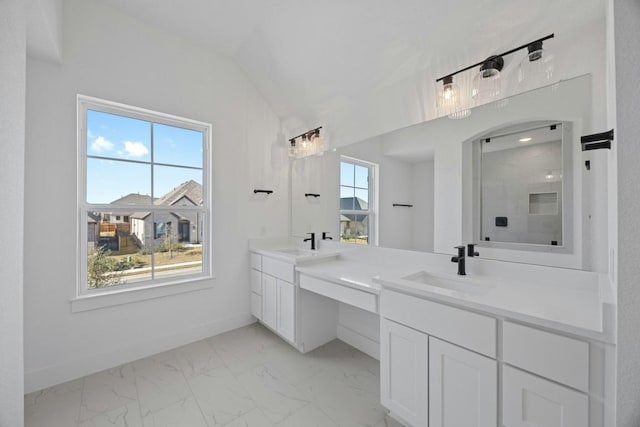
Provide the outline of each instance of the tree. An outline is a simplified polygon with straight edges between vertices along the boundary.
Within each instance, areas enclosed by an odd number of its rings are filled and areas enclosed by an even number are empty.
[[[122,282],[122,274],[116,261],[109,256],[109,251],[103,246],[97,245],[92,248],[90,248],[88,253],[87,280],[89,288],[99,288],[121,284]]]

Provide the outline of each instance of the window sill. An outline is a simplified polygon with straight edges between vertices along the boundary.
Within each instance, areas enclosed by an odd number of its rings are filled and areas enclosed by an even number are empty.
[[[215,276],[206,276],[181,281],[150,285],[141,287],[111,290],[98,293],[93,293],[76,297],[70,300],[71,306],[71,311],[74,313],[98,309],[157,298],[173,295],[187,293],[212,288]]]

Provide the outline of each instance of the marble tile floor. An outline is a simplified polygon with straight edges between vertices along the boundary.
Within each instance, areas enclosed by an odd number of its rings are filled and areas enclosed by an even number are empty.
[[[301,354],[258,323],[76,380],[26,395],[25,400],[25,423],[27,427],[140,427],[210,427],[217,426],[240,427],[402,427],[388,415],[380,404],[379,387],[379,362],[337,339],[305,355]]]

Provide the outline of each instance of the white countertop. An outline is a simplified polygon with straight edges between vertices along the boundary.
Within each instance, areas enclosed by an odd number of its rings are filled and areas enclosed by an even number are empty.
[[[390,274],[383,276],[378,276],[372,279],[384,288],[438,301],[482,311],[496,315],[596,340],[612,343],[615,338],[603,330],[603,303],[598,293],[591,290],[581,290],[552,283],[538,284],[522,283],[510,281],[471,278],[479,283],[482,289],[473,293],[462,292],[401,279],[399,275]]]
[[[396,257],[390,249],[364,252],[320,252],[311,259],[318,262],[308,263],[292,262],[299,273],[377,295],[388,289],[525,323],[607,343],[615,343],[615,336],[611,326],[615,306],[607,303],[611,300],[604,288],[598,286],[598,274],[574,270],[483,260],[474,260],[467,266],[468,276],[457,276],[448,256],[430,254],[422,256],[404,253]],[[422,271],[436,275],[436,286],[405,279],[410,275]],[[254,252],[274,257],[274,250],[252,248]],[[275,254],[280,260],[285,254]]]
[[[390,289],[419,297],[480,311],[490,314],[595,340],[610,343],[614,343],[614,337],[603,329],[603,301],[598,291],[592,287],[581,288],[548,281],[541,283],[531,283],[480,276],[463,276],[436,274],[446,280],[449,275],[454,282],[464,284],[454,289],[419,283],[401,278],[421,270],[429,272],[428,268],[420,267],[377,265],[337,258],[339,259],[295,267],[300,273],[374,294],[380,294],[383,289]],[[464,289],[465,281],[469,282],[470,293]]]
[[[300,273],[346,286],[374,294],[379,294],[382,286],[373,279],[376,274],[376,266],[365,263],[340,259],[334,260],[306,266],[300,266],[296,268]],[[390,268],[386,267],[382,270],[388,272]]]
[[[283,247],[285,248],[269,249],[262,249],[254,248],[250,251],[265,256],[296,265],[305,263],[314,262],[330,259],[335,259],[339,254],[336,252],[330,252],[314,251],[295,248]]]

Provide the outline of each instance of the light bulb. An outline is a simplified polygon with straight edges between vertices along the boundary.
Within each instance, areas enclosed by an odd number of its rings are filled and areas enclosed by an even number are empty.
[[[297,153],[296,144],[295,139],[291,139],[290,141],[289,152],[288,150],[289,157],[296,157]]]
[[[453,76],[447,76],[442,80],[443,86],[439,89],[436,100],[438,110],[441,115],[449,115],[461,110],[460,95],[460,91],[458,86],[453,83]]]

